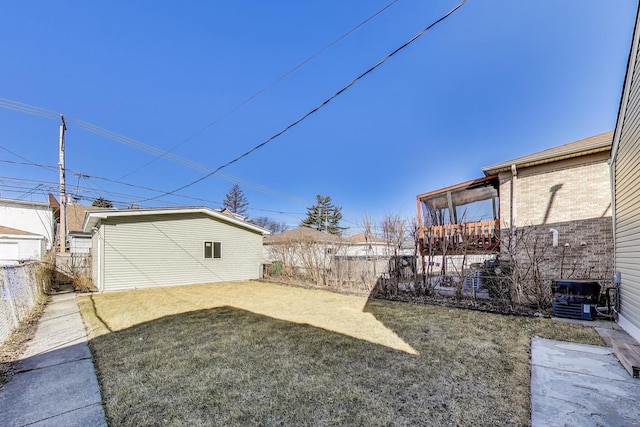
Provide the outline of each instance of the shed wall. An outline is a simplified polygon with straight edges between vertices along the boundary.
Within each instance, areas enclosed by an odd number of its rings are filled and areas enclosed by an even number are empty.
[[[146,217],[128,217],[109,220],[102,223],[103,235],[103,255],[101,260],[103,275],[102,290],[112,290],[181,285],[200,283],[255,279],[259,278],[263,262],[262,243],[263,239],[262,235],[210,217],[203,214],[191,214],[189,215],[157,215]],[[221,258],[204,258],[204,241],[221,242],[222,252]]]
[[[9,237],[0,239],[0,264],[6,264],[15,263],[19,261],[34,260],[41,260],[45,250],[44,238],[33,239],[35,238],[21,238],[17,235],[14,239]]]

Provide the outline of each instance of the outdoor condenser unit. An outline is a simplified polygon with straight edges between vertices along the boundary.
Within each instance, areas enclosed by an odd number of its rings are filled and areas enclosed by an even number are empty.
[[[600,286],[596,281],[580,280],[554,280],[552,283],[552,288],[554,295],[552,306],[553,315],[559,317],[586,320],[594,320],[597,314],[596,309],[600,292]]]

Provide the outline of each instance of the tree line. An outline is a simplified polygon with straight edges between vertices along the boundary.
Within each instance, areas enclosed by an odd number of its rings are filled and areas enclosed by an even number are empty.
[[[323,196],[318,194],[316,197],[316,203],[307,208],[307,217],[300,222],[299,226],[306,227],[336,235],[341,235],[346,228],[341,226],[342,214],[342,207],[334,205],[330,196]],[[288,230],[288,226],[283,222],[279,222],[263,216],[254,218],[249,218],[248,213],[249,203],[244,193],[238,184],[234,184],[231,189],[227,192],[223,201],[223,208],[231,212],[242,216],[250,222],[267,229],[275,234]]]

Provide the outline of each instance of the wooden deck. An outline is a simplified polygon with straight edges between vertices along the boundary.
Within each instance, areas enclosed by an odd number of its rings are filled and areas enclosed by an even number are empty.
[[[616,324],[612,328],[606,328],[596,327],[595,329],[609,346],[613,348],[614,353],[624,367],[633,378],[640,378],[640,343],[637,342]]]
[[[499,220],[491,221],[424,227],[420,228],[420,248],[423,255],[449,253],[447,254],[464,253],[485,253],[498,251],[500,247],[499,228]]]

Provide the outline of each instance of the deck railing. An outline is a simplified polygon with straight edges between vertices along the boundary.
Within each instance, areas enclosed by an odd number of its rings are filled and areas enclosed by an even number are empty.
[[[478,252],[485,252],[498,250],[500,241],[499,236],[499,220],[487,221],[425,227],[420,228],[420,237],[421,249],[424,254],[430,251],[433,253]]]

